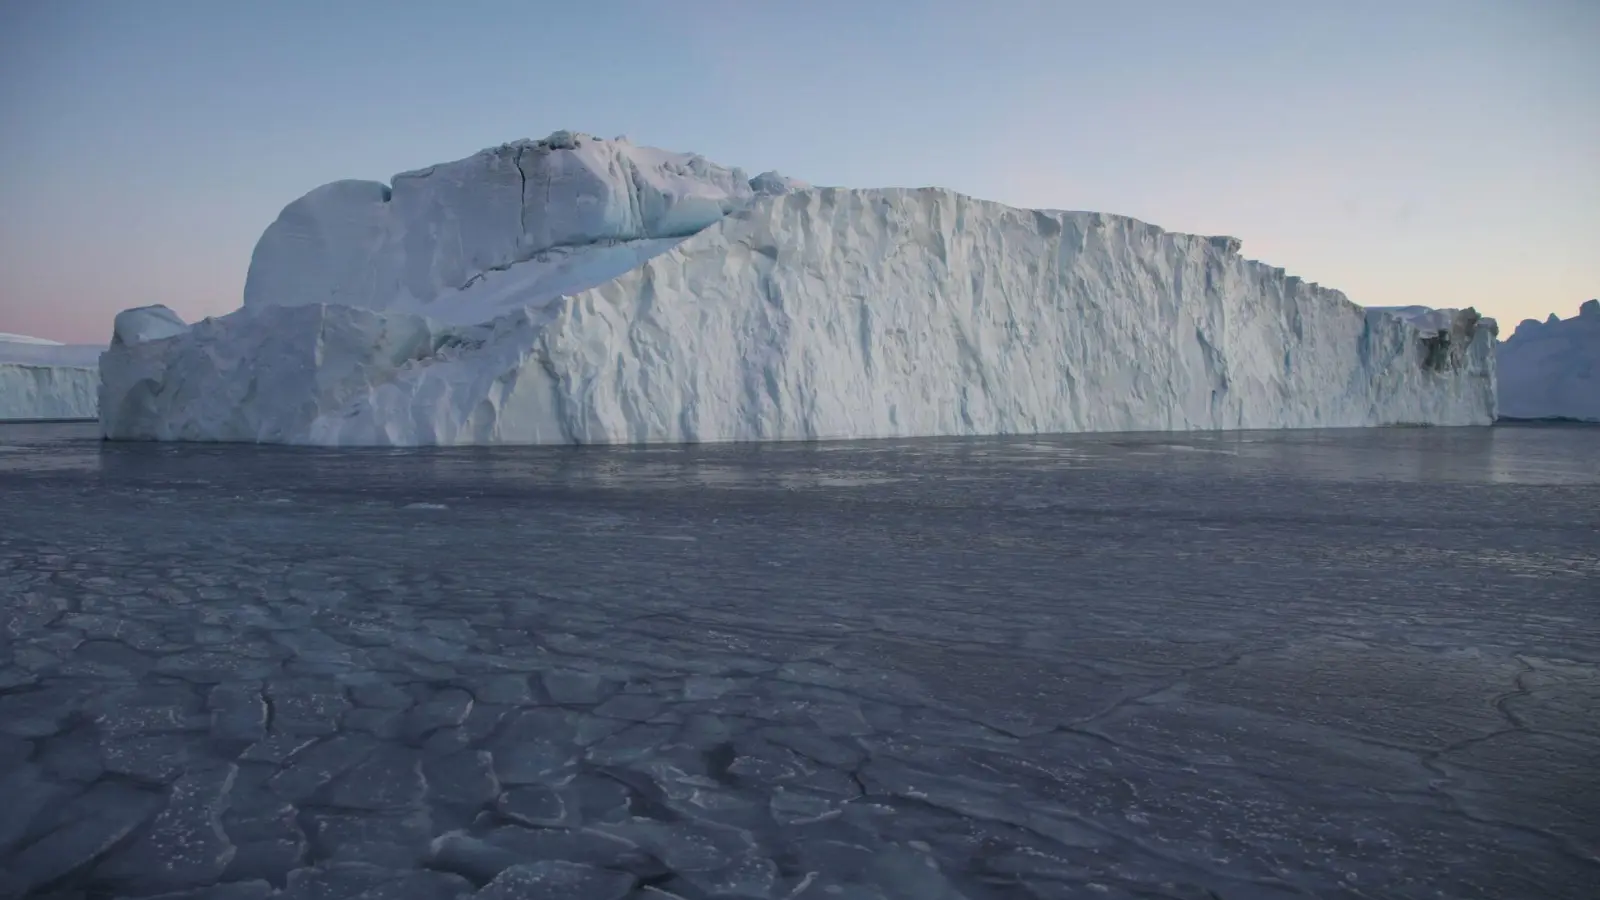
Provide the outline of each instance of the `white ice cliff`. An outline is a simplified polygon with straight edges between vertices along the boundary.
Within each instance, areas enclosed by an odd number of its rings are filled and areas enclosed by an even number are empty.
[[[290,204],[257,244],[241,311],[186,327],[162,308],[128,312],[102,364],[101,428],[109,438],[365,445],[718,441],[1046,432],[1488,423],[1494,418],[1494,333],[1469,309],[1419,327],[1403,315],[1362,309],[1342,296],[1241,256],[1237,239],[1173,234],[1129,218],[1095,213],[1021,210],[936,189],[811,189],[770,172],[754,179],[698,158],[562,132],[540,142],[518,142],[394,179],[393,185],[339,181]]]
[[[1498,349],[1499,409],[1501,416],[1520,418],[1567,418],[1600,421],[1600,300],[1592,299],[1580,305],[1578,316],[1564,320],[1553,314],[1543,324],[1533,319],[1524,320]]]
[[[29,336],[0,333],[0,420],[51,419],[87,419],[97,416],[96,398],[99,381],[97,362],[102,348],[97,346],[68,345]]]

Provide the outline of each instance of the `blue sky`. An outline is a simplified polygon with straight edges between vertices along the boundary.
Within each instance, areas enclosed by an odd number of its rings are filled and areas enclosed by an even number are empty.
[[[943,186],[1018,205],[1123,212],[1174,230],[1239,235],[1247,254],[1345,292],[1362,304],[1473,305],[1508,322],[1556,311],[1566,316],[1600,290],[1600,6],[1595,0],[1235,0],[1122,2],[1063,0],[586,0],[582,3],[374,0],[0,0],[0,329],[75,342],[105,341],[116,310],[161,301],[191,319],[237,309],[253,242],[287,202],[319,184],[345,177],[377,178],[565,127],[703,155],[753,172],[773,168],[817,184]]]

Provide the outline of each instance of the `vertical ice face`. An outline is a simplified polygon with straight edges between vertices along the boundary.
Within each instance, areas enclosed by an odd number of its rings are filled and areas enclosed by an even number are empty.
[[[1543,323],[1532,319],[1524,320],[1499,348],[1499,399],[1500,415],[1518,418],[1542,418],[1557,417],[1600,421],[1600,300],[1590,299],[1581,305],[1577,316],[1564,320],[1553,314]]]
[[[26,419],[77,419],[94,418],[96,414],[97,360],[103,348],[89,345],[64,345],[56,342],[22,335],[0,334],[0,421]]]

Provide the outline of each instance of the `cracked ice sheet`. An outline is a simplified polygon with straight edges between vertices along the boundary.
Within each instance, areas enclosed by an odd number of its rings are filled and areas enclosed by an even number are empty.
[[[1592,604],[1599,491],[1588,431],[1514,428],[1196,437],[1035,439],[675,450],[350,453],[100,445],[63,429],[0,429],[12,462],[0,482],[0,797],[0,895],[232,897],[997,897],[1581,897],[1600,875],[1600,797],[1589,774],[1599,767],[1600,627]],[[410,504],[443,502],[436,516],[395,515]]]

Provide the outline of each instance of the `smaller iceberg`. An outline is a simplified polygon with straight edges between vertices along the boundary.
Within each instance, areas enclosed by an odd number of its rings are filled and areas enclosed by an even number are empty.
[[[69,345],[30,336],[0,333],[0,421],[93,419],[98,415],[97,396],[99,382],[98,359],[104,347],[92,345]]]
[[[1600,421],[1600,299],[1591,299],[1581,305],[1577,316],[1564,320],[1553,314],[1543,323],[1531,318],[1520,322],[1511,337],[1498,346],[1499,412],[1502,417],[1531,419],[1554,418]]]

